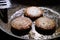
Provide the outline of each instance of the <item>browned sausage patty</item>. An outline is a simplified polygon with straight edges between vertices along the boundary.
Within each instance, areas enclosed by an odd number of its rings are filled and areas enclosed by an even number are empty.
[[[31,6],[33,7],[27,7],[25,11],[25,16],[32,17],[33,18],[34,17],[38,17],[42,15],[43,14],[43,10],[37,7]]]
[[[25,17],[17,17],[19,18],[15,18],[11,23],[11,26],[16,29],[21,30],[22,29],[26,29],[30,28],[30,27],[32,24],[32,22],[29,18]]]
[[[38,18],[35,22],[35,24],[38,28],[42,28],[48,30],[49,29],[53,29],[56,25],[54,20],[46,17],[42,17]]]

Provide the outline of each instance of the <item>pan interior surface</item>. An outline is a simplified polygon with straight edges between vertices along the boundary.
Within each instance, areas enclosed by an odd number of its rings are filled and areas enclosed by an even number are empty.
[[[4,23],[0,20],[0,29],[7,33],[8,34],[18,38],[21,38],[21,39],[30,39],[31,38],[31,39],[34,38],[34,39],[52,39],[57,37],[59,37],[60,34],[60,31],[59,31],[60,30],[60,21],[59,20],[60,20],[60,14],[57,12],[52,10],[52,9],[49,8],[46,8],[46,7],[38,7],[43,9],[46,10],[46,13],[42,15],[47,17],[55,19],[56,22],[56,30],[55,33],[52,34],[52,35],[49,35],[47,36],[47,35],[43,35],[36,32],[36,30],[34,28],[36,28],[34,27],[35,24],[34,24],[34,22],[32,23],[32,30],[30,31],[30,33],[24,36],[18,36],[13,34],[11,31],[11,26],[10,26],[10,22],[12,19],[14,19],[15,17],[22,16],[23,14],[22,13],[25,13],[23,12],[25,8],[20,8],[20,7],[17,8],[16,9],[11,9],[8,11],[8,20],[10,21],[6,24]],[[51,13],[48,12],[51,11]],[[35,35],[33,35],[35,33]],[[35,32],[33,33],[33,32]]]

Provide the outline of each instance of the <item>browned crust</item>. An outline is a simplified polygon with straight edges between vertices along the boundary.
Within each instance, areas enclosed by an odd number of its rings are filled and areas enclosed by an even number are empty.
[[[29,11],[27,9],[32,7],[28,7],[27,7],[24,12],[25,12],[24,15],[32,18],[40,17],[43,13],[45,11],[37,7],[35,8],[37,8],[42,12],[40,14],[36,16],[32,16],[30,13],[29,15],[27,11]],[[31,6],[33,7],[35,6]]]
[[[29,18],[25,17],[19,17],[17,18],[12,21],[11,22],[11,26],[16,29],[20,30],[21,29],[26,29],[30,28],[30,27],[32,24],[32,22]]]
[[[54,20],[49,18],[44,17],[40,17],[42,18],[38,18],[35,22],[35,25],[38,27],[45,29],[48,29],[46,30],[51,29],[55,28],[56,24]],[[42,20],[43,20],[43,21],[42,22]]]

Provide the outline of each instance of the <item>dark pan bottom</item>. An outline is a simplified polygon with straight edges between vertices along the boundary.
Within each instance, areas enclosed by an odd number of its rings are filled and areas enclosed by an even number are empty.
[[[46,35],[51,35],[55,32],[55,28],[50,30],[46,30],[41,28],[35,27],[36,31],[41,34]]]
[[[24,15],[24,16],[29,18],[33,21],[34,21],[40,17],[31,17]],[[39,16],[42,17],[44,15]]]
[[[28,29],[24,30],[20,30],[14,29],[12,26],[11,28],[11,32],[16,35],[21,36],[28,34],[31,29],[31,27]]]

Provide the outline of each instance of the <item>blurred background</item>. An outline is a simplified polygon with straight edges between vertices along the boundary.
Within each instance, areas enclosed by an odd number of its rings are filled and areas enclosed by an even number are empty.
[[[58,0],[11,0],[13,4],[14,3],[17,3],[23,5],[29,5],[34,6],[32,5],[37,6],[46,6],[50,5],[48,6],[60,5],[60,3],[59,5],[60,1]]]

